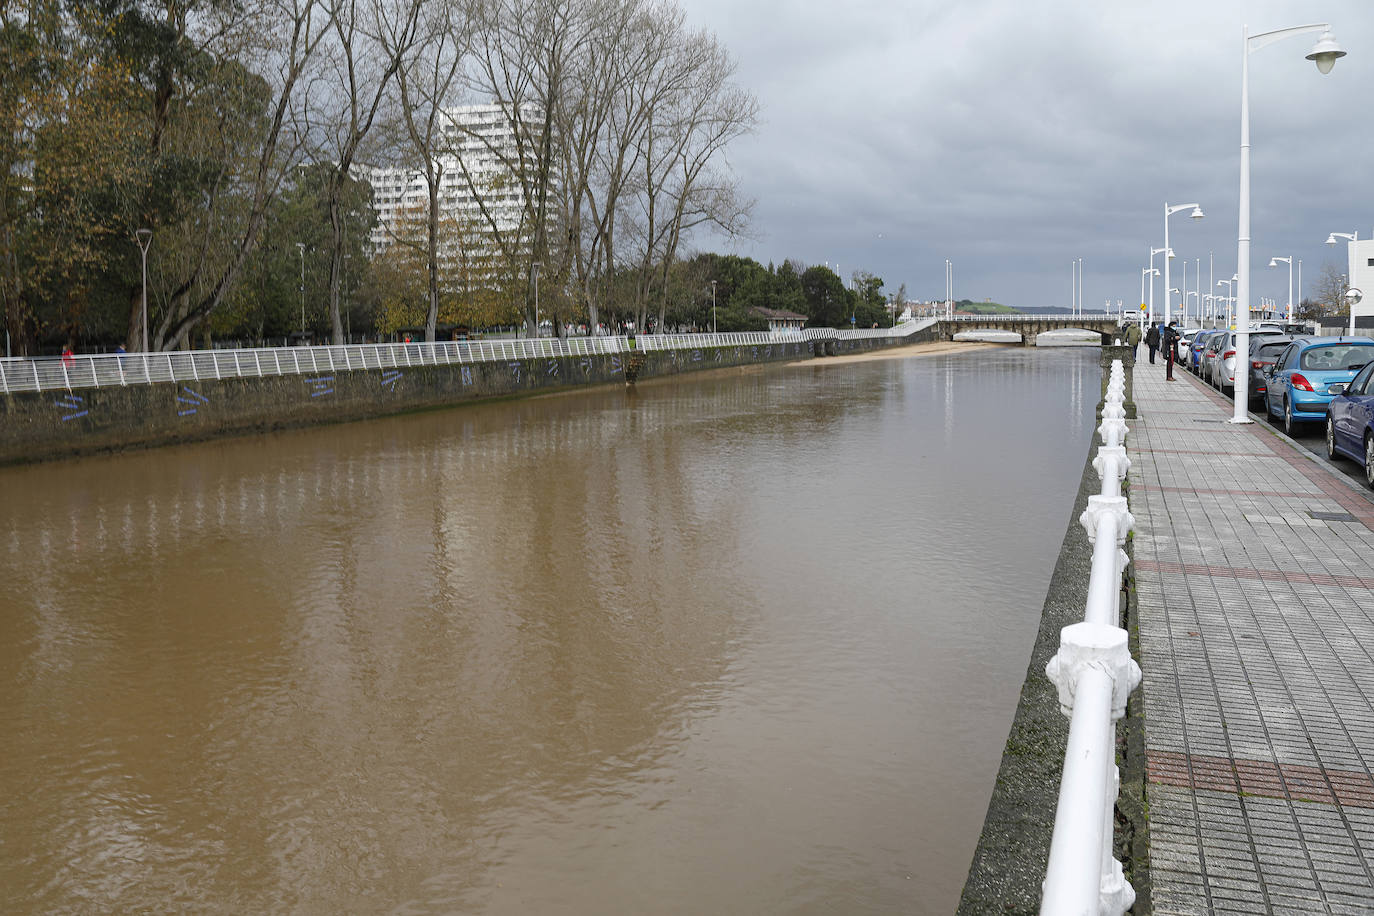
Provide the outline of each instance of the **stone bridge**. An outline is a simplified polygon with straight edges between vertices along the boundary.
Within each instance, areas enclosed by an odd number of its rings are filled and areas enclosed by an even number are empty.
[[[1099,333],[1103,345],[1111,344],[1113,337],[1121,336],[1119,319],[1114,317],[1073,315],[999,314],[995,315],[957,315],[952,318],[939,318],[936,332],[941,339],[952,340],[957,333],[984,330],[1009,331],[1020,334],[1024,346],[1034,345],[1037,336],[1045,331],[1072,329]]]

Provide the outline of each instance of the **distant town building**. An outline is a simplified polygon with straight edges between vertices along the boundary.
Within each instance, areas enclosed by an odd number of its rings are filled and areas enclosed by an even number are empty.
[[[484,283],[500,268],[496,233],[507,239],[519,238],[527,219],[522,185],[507,163],[518,160],[515,128],[499,104],[456,106],[445,111],[443,133],[445,151],[435,159],[442,170],[439,199],[439,261],[443,284],[450,287]],[[428,209],[428,190],[423,169],[404,167],[364,167],[359,174],[372,185],[378,221],[369,238],[373,251],[378,254],[401,242],[418,246],[425,244]],[[529,241],[519,247],[527,252]]]

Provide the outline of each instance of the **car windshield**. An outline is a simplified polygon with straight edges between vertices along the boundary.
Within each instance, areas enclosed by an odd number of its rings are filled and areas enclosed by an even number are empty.
[[[1374,346],[1367,344],[1334,344],[1309,348],[1301,355],[1301,368],[1309,370],[1347,370],[1360,368],[1374,356]]]

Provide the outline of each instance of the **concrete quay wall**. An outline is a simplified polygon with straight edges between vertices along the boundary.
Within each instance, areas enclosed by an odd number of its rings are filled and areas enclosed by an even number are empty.
[[[911,337],[792,341],[743,346],[637,351],[617,354],[515,359],[500,361],[241,378],[5,394],[0,419],[0,464],[33,462],[135,447],[146,447],[301,426],[349,421],[417,410],[448,407],[475,400],[526,395],[571,387],[623,383],[628,369],[642,379],[706,370],[803,359],[824,353],[848,353],[907,344],[921,338]]]

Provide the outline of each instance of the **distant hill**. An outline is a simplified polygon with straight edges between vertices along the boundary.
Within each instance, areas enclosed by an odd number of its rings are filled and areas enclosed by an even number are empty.
[[[985,301],[981,302],[976,302],[968,300],[959,300],[953,304],[956,311],[974,314],[1013,314],[1023,311],[1003,304]]]

